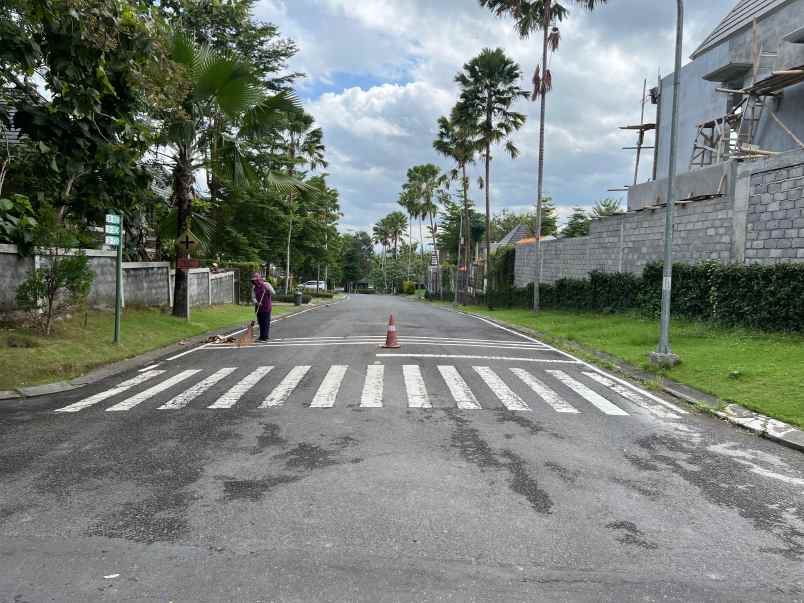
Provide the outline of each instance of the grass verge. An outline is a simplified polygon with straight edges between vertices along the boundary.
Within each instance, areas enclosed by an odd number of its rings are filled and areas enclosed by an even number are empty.
[[[47,338],[23,328],[3,328],[0,332],[0,390],[10,390],[18,387],[71,379],[99,366],[132,357],[213,330],[245,323],[255,315],[251,306],[224,305],[192,310],[190,322],[175,317],[159,309],[126,309],[121,326],[121,343],[113,344],[114,312],[90,311],[85,327],[83,315],[57,322],[51,336]],[[292,311],[291,307],[275,307],[274,316]]]
[[[609,354],[631,365],[693,387],[727,402],[735,402],[747,408],[804,428],[804,336],[758,332],[742,329],[729,329],[698,322],[674,320],[671,329],[672,350],[681,357],[682,363],[672,369],[657,371],[647,361],[648,354],[655,349],[658,338],[658,322],[633,315],[589,313],[546,309],[536,316],[528,310],[512,309],[490,310],[484,307],[466,307],[467,311],[542,333],[552,342],[565,349],[573,344]]]

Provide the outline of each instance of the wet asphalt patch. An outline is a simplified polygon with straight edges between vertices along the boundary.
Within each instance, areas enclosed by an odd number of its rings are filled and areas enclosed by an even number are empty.
[[[633,522],[627,521],[620,521],[607,524],[606,527],[619,533],[616,540],[622,544],[634,546],[649,550],[654,550],[658,548],[657,544],[644,539],[643,534]]]

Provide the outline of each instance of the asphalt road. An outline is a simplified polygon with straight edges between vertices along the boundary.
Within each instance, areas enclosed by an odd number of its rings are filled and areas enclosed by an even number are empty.
[[[482,321],[425,304],[384,297],[361,296],[277,323],[268,346],[238,349],[209,346],[73,392],[0,405],[0,602],[90,601],[804,601],[804,456],[705,416],[692,413],[614,379],[541,344]],[[402,349],[379,349],[391,311],[396,315]]]

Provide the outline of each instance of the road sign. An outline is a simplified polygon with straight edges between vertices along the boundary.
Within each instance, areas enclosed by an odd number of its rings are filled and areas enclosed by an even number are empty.
[[[188,269],[199,268],[201,263],[199,259],[185,258],[177,258],[177,268],[185,270]]]
[[[189,257],[190,253],[198,244],[198,241],[188,228],[179,238],[177,242],[177,246],[181,251],[185,257]]]
[[[105,245],[115,247],[119,247],[120,240],[119,233],[117,236],[111,235],[106,235],[105,238]]]
[[[105,229],[105,234],[108,235],[112,235],[119,236],[120,234],[120,226],[118,225],[110,224],[106,224]]]
[[[116,214],[106,214],[105,221],[107,225],[115,225],[119,226],[121,223],[121,216]]]

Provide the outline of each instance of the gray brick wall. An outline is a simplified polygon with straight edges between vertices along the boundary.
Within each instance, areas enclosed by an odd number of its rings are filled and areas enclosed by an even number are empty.
[[[14,310],[16,306],[16,290],[18,286],[27,276],[33,270],[33,257],[22,258],[17,253],[17,248],[12,245],[0,245],[0,312],[9,312]]]
[[[210,282],[211,286],[211,303],[214,305],[230,303],[234,303],[234,290],[233,286],[234,276],[234,272],[228,272],[213,275]]]
[[[170,266],[168,262],[142,263],[124,263],[124,294],[126,306],[167,306],[170,302],[170,293],[168,289],[168,273]]]
[[[746,263],[771,264],[785,262],[804,262],[804,162],[752,173],[746,224],[746,240],[745,259]]]

